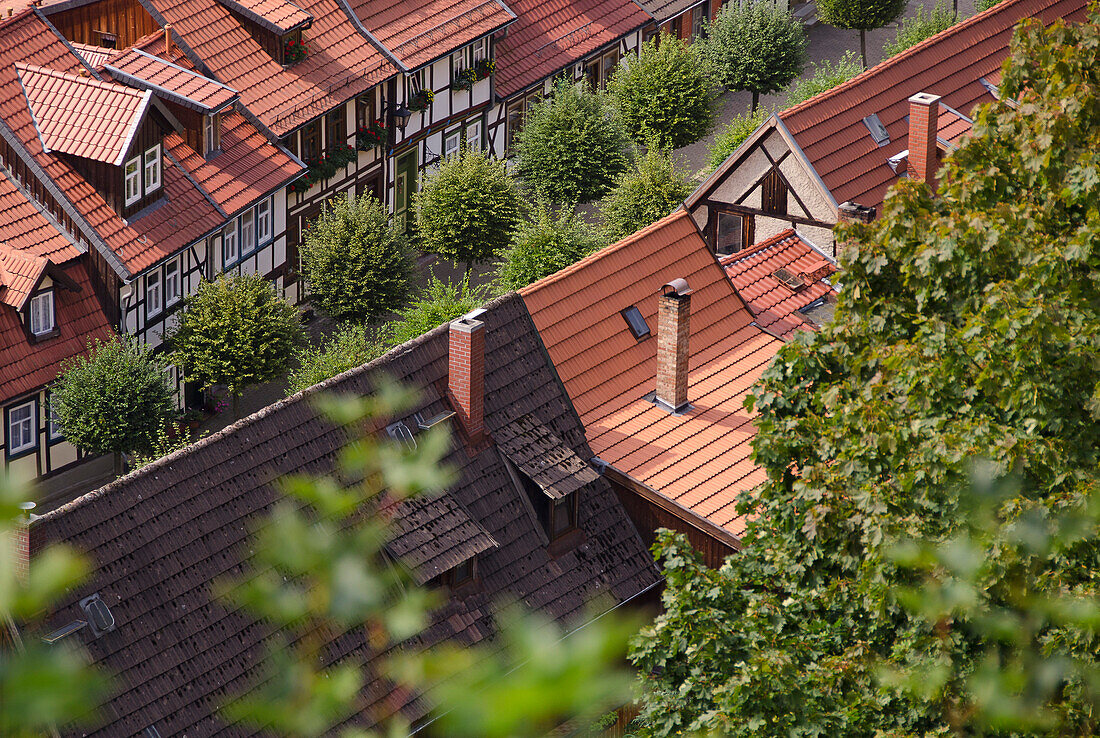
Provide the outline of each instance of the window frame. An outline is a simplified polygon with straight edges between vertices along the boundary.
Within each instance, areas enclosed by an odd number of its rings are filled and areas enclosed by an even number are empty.
[[[160,269],[158,268],[145,275],[144,280],[144,295],[145,313],[147,320],[160,315],[164,310],[164,290],[162,274]],[[150,299],[150,294],[155,294],[159,302],[154,310],[152,307],[152,303]],[[155,284],[155,290],[151,289]]]
[[[163,183],[163,168],[162,163],[163,157],[161,144],[158,143],[144,152],[142,158],[142,180],[145,194],[147,195],[161,188]],[[150,170],[156,171],[156,179],[155,183],[150,183]],[[150,154],[154,157],[150,161]]]
[[[322,123],[320,117],[302,127],[300,135],[300,157],[307,165],[315,161],[319,160],[323,152],[323,148]]]
[[[459,127],[443,135],[442,157],[446,157],[460,152],[463,140],[463,128]],[[448,148],[448,142],[453,139],[456,142],[453,148]]]
[[[141,200],[142,196],[143,159],[141,155],[126,161],[123,166],[124,186],[124,203],[127,207]],[[134,186],[135,193],[131,196],[130,191],[132,182]],[[133,165],[133,172],[128,171]]]
[[[180,259],[178,257],[168,261],[165,265],[164,269],[163,292],[163,302],[166,308],[178,303],[182,298],[182,279]],[[175,289],[174,295],[170,295],[169,284],[174,283]],[[169,276],[174,273],[174,280]]]
[[[5,407],[5,452],[8,459],[20,457],[36,451],[39,445],[38,408],[37,397],[19,403]],[[12,443],[12,425],[13,421],[12,417],[16,411],[29,407],[30,411],[29,416],[24,420],[19,420],[20,425],[25,422],[30,424],[29,435],[29,442],[16,448]]]
[[[347,103],[339,105],[335,110],[328,113],[325,118],[325,124],[327,144],[327,148],[331,149],[338,145],[348,145],[347,124]]]
[[[238,232],[238,219],[235,218],[221,231],[222,255],[223,268],[227,268],[238,263],[241,259],[240,242]],[[233,251],[231,259],[227,246],[229,243],[233,243]]]
[[[556,500],[550,500],[548,536],[552,542],[563,538],[578,527],[578,497],[576,492],[572,492]],[[558,517],[562,508],[567,508],[567,525],[559,531],[558,526]]]
[[[254,227],[256,234],[257,249],[268,244],[274,239],[273,202],[270,197],[259,202],[255,207]],[[266,223],[266,233],[261,235],[261,223]],[[266,215],[261,219],[261,210],[266,210]]]
[[[489,50],[488,37],[483,37],[476,40],[470,45],[472,65],[476,66],[477,63],[489,58]]]
[[[637,341],[641,341],[652,336],[652,331],[637,305],[631,305],[619,311],[627,325],[629,331]],[[631,318],[632,313],[636,313],[638,318],[646,329],[644,332],[639,332]]]
[[[54,409],[54,402],[56,395],[49,391],[46,396],[46,419],[47,439],[52,444],[65,440],[64,433]]]
[[[57,329],[56,302],[53,289],[46,289],[37,292],[32,295],[28,303],[28,329],[35,338],[42,338]],[[35,331],[35,305],[43,300],[47,301],[49,306],[49,327],[42,330]]]
[[[248,208],[236,219],[239,224],[239,242],[240,254],[242,259],[252,254],[257,250],[256,239],[256,232],[255,213],[254,208]],[[251,232],[246,235],[246,229]]]
[[[220,123],[221,113],[215,113],[204,116],[203,134],[203,138],[205,150],[204,154],[208,157],[220,152],[221,148],[220,129]]]
[[[465,132],[464,139],[468,147],[473,149],[480,150],[484,148],[484,127],[480,118],[472,122],[468,123],[464,126]],[[476,139],[472,139],[470,135],[471,130],[476,128]]]
[[[366,127],[371,125],[375,119],[376,99],[375,89],[377,89],[373,87],[360,95],[356,99],[356,128]]]

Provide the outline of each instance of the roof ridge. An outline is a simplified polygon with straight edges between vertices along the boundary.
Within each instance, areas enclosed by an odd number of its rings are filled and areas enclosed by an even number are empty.
[[[977,23],[995,14],[1004,12],[1030,0],[1004,0],[983,11],[962,20],[952,26],[869,68],[852,78],[777,114],[781,119],[786,118],[831,98],[866,79],[882,73],[906,61],[919,51],[944,39],[968,29]],[[1054,4],[1055,0],[1042,0],[1048,4]],[[1012,26],[1025,19],[1020,17]]]
[[[138,91],[114,81],[110,82],[93,77],[80,75],[22,62],[15,62],[15,66],[20,73],[24,71],[61,79],[80,84],[84,84],[107,91],[116,92],[139,98],[144,95],[143,91]]]
[[[599,260],[630,246],[651,233],[684,218],[690,218],[690,213],[681,205],[674,212],[617,242],[613,243],[556,272],[517,290],[520,295],[529,295],[578,271]]]

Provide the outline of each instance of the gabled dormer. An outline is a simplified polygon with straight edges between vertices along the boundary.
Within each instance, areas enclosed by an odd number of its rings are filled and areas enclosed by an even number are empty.
[[[275,61],[285,66],[289,66],[303,60],[308,54],[308,44],[302,33],[313,24],[313,18],[302,8],[287,0],[218,0],[219,4],[228,10],[261,47],[268,52]]]
[[[5,305],[18,313],[28,341],[34,343],[55,337],[59,332],[56,291],[60,289],[79,291],[75,283],[62,271],[56,267],[46,258],[6,247],[0,243],[0,305]]]
[[[164,136],[178,123],[149,90],[139,91],[118,84],[30,65],[16,64],[19,79],[44,151],[64,158],[83,175],[120,216],[129,219],[163,198]]]

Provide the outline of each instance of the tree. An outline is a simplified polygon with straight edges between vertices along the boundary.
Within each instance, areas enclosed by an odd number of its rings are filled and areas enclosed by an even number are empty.
[[[304,342],[304,335],[297,310],[276,294],[274,287],[259,275],[244,275],[229,277],[222,274],[213,282],[204,281],[195,295],[187,297],[182,317],[166,336],[174,361],[194,380],[206,388],[219,384],[225,385],[232,396],[234,418],[239,417],[239,397],[247,387],[280,378],[285,374],[297,347]]]
[[[635,167],[620,176],[615,188],[601,203],[605,233],[608,241],[617,241],[668,215],[680,205],[694,189],[685,177],[676,171],[669,156],[657,149],[650,149],[636,163]]]
[[[402,305],[408,294],[412,265],[404,234],[397,226],[391,223],[382,205],[367,192],[353,200],[340,196],[326,203],[320,217],[305,231],[300,253],[312,300],[337,321],[352,320],[369,321],[392,312]]]
[[[636,144],[655,145],[662,148],[679,148],[698,140],[710,130],[715,114],[715,90],[697,47],[665,33],[643,45],[641,51],[617,66],[608,86],[626,129]]]
[[[975,12],[982,12],[998,4],[1001,0],[976,0],[975,5]]]
[[[758,108],[760,95],[774,92],[784,87],[803,72],[806,61],[807,38],[803,25],[786,10],[768,2],[729,3],[720,10],[714,22],[708,25],[708,37],[703,44],[703,53],[714,73],[717,82],[731,90],[746,90],[752,93],[752,111]]]
[[[886,57],[893,56],[942,31],[954,25],[958,18],[957,13],[948,7],[943,0],[937,0],[933,10],[926,15],[924,11],[924,5],[919,6],[916,14],[912,17],[903,19],[898,29],[894,40],[886,42],[883,48]]]
[[[501,162],[482,150],[466,148],[458,154],[445,158],[436,173],[426,178],[415,198],[417,224],[422,250],[464,263],[468,275],[474,262],[485,261],[505,248],[519,219],[519,196],[514,182]]]
[[[605,241],[585,222],[578,216],[572,207],[562,207],[555,216],[550,206],[545,203],[539,203],[529,219],[519,226],[509,249],[505,252],[497,274],[497,283],[503,291],[517,290],[570,265],[605,245]]]
[[[461,316],[480,306],[489,299],[489,285],[471,287],[467,278],[457,285],[439,280],[433,274],[427,287],[422,294],[399,312],[399,319],[391,324],[393,332],[393,343],[397,345],[417,337],[436,327]]]
[[[369,362],[385,353],[389,344],[389,336],[386,330],[374,331],[363,324],[341,324],[332,336],[319,347],[307,347],[299,353],[299,367],[291,372],[288,378],[288,396],[313,386],[325,380]]]
[[[718,133],[709,149],[708,166],[710,170],[716,169],[741,146],[745,139],[752,135],[774,112],[768,108],[759,107],[754,110],[734,116],[728,125]]]
[[[555,85],[553,97],[535,103],[527,113],[524,127],[517,135],[515,145],[517,172],[525,183],[541,195],[557,203],[587,202],[603,195],[613,184],[616,176],[626,168],[629,162],[630,140],[621,120],[604,95],[563,79]]]
[[[105,342],[96,341],[89,345],[89,355],[75,358],[64,364],[57,382],[51,389],[53,405],[65,437],[77,447],[96,453],[114,453],[116,476],[122,473],[122,453],[149,451],[172,413],[173,403],[164,375],[165,361],[131,337],[117,337]]]
[[[862,72],[862,66],[855,57],[854,52],[848,51],[835,62],[827,60],[820,63],[810,62],[814,73],[807,78],[796,79],[786,89],[786,107],[790,108],[821,93],[833,88]]]
[[[786,344],[753,392],[749,406],[759,411],[755,458],[768,480],[740,500],[740,511],[750,515],[742,551],[717,572],[702,570],[682,539],[664,536],[659,547],[667,574],[666,611],[638,641],[633,659],[651,678],[644,714],[654,736],[708,727],[733,735],[961,735],[1001,709],[985,699],[1010,685],[1010,701],[1039,703],[1055,721],[1033,735],[1085,735],[1095,733],[1095,670],[1100,661],[1095,632],[1077,627],[1100,592],[1100,548],[1094,527],[1077,527],[1067,542],[1049,547],[1041,532],[1064,515],[1094,510],[1100,482],[1100,250],[1100,180],[1094,174],[1100,142],[1100,91],[1093,82],[1100,59],[1100,20],[1094,12],[1086,25],[1022,23],[1003,71],[1003,99],[978,112],[971,137],[950,157],[936,197],[922,181],[902,180],[887,199],[880,220],[837,230],[845,281],[833,322]],[[993,537],[977,537],[966,524],[973,462],[983,459],[992,479],[1015,476],[1017,486],[994,507],[998,528]],[[904,593],[930,573],[931,579],[920,606]],[[904,542],[923,541],[946,556],[938,568],[936,554]],[[1043,597],[1056,598],[1047,611],[1030,607]],[[1052,669],[1028,658],[1037,648]],[[1000,665],[1006,678],[986,679]]]
[[[856,30],[860,31],[860,51],[864,70],[868,65],[866,46],[866,31],[883,27],[896,20],[904,11],[908,0],[819,0],[817,7],[818,16],[822,22],[843,29]]]

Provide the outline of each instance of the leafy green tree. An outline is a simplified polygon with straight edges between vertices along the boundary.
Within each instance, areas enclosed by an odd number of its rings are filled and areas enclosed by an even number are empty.
[[[412,265],[404,233],[391,222],[383,206],[368,192],[353,200],[339,195],[326,203],[320,217],[305,231],[301,254],[304,272],[309,284],[310,296],[322,309],[337,321],[352,320],[369,321],[392,312],[402,305],[408,294]]]
[[[893,56],[942,31],[954,25],[958,18],[957,13],[953,10],[942,0],[938,0],[930,13],[925,14],[925,9],[923,3],[918,9],[914,16],[903,19],[898,29],[894,40],[886,42],[883,48],[886,57]]]
[[[563,79],[555,85],[553,97],[536,102],[527,113],[525,126],[517,135],[515,145],[517,172],[526,184],[541,195],[557,203],[587,202],[603,195],[613,184],[616,176],[626,168],[630,161],[631,142],[621,119],[604,95]]]
[[[998,4],[1002,0],[976,0],[975,5],[975,12],[982,12]]]
[[[675,169],[669,155],[657,149],[649,149],[636,163],[634,167],[620,176],[614,190],[607,195],[601,203],[606,239],[611,242],[621,239],[668,215],[680,205],[694,189],[690,182]]]
[[[489,299],[490,285],[485,285],[470,287],[468,277],[457,285],[449,282],[443,282],[432,275],[428,285],[422,294],[399,312],[399,319],[391,324],[394,345],[403,343],[419,336],[438,326],[461,316],[480,306]]]
[[[514,181],[507,172],[504,163],[477,149],[466,148],[458,154],[445,158],[435,174],[427,177],[415,197],[417,224],[422,249],[465,264],[468,275],[474,263],[488,260],[507,247],[520,215],[520,198]]]
[[[70,639],[49,646],[40,638],[49,632],[41,617],[48,607],[86,579],[90,563],[68,546],[53,544],[35,553],[33,565],[26,571],[15,560],[28,521],[22,507],[33,493],[25,487],[0,473],[0,625],[4,633],[0,673],[0,734],[12,738],[36,738],[50,734],[60,725],[95,725],[94,707],[110,687],[107,675],[89,666],[87,654]]]
[[[754,110],[735,116],[725,128],[719,131],[709,149],[708,164],[709,169],[713,170],[718,167],[740,147],[742,143],[758,129],[774,112],[769,108],[758,107]]]
[[[196,294],[187,298],[181,318],[166,336],[174,362],[181,366],[187,375],[207,388],[217,384],[224,384],[232,396],[234,418],[239,417],[239,397],[247,387],[281,378],[286,373],[298,346],[304,343],[304,333],[297,310],[277,294],[273,286],[259,275],[244,275],[229,277],[222,274],[213,282],[203,281]]]
[[[164,376],[165,361],[131,337],[115,337],[108,341],[90,343],[88,356],[77,357],[63,365],[57,381],[51,388],[54,408],[65,436],[74,445],[92,452],[114,454],[116,475],[122,474],[122,453],[149,451],[172,413],[174,407]]]
[[[291,372],[288,378],[288,396],[313,386],[325,380],[362,365],[382,355],[389,344],[388,330],[373,330],[364,325],[349,323],[340,325],[332,336],[319,347],[307,347],[299,353],[299,367]]]
[[[698,47],[666,34],[643,45],[640,55],[636,54],[617,66],[608,86],[626,129],[637,144],[655,145],[662,148],[679,148],[698,140],[710,130],[716,112],[714,88]]]
[[[908,0],[818,0],[817,7],[818,16],[822,22],[839,28],[860,31],[860,51],[864,69],[868,66],[866,47],[866,31],[883,27],[895,21],[904,12]]]
[[[807,78],[796,79],[786,89],[786,106],[789,108],[837,86],[860,73],[863,69],[860,63],[856,58],[854,52],[848,51],[835,62],[825,60],[821,63],[811,62],[813,73]]]
[[[570,265],[605,245],[605,240],[570,207],[562,207],[556,215],[547,203],[539,203],[529,219],[519,226],[509,249],[505,252],[497,274],[497,284],[504,291],[517,290]]]
[[[1024,22],[1013,40],[1002,83],[1005,99],[979,111],[971,136],[949,159],[936,197],[922,181],[902,180],[887,199],[879,221],[838,229],[845,280],[833,323],[785,344],[749,400],[760,413],[754,453],[768,480],[740,499],[740,510],[750,517],[742,551],[717,572],[702,572],[681,539],[661,540],[667,576],[666,611],[638,640],[634,657],[652,685],[644,713],[654,735],[709,728],[730,735],[965,735],[970,707],[1001,709],[983,701],[982,673],[999,664],[1008,678],[984,683],[1014,687],[1013,698],[1040,701],[1055,718],[1054,728],[1028,728],[1038,735],[1085,735],[1095,733],[1094,686],[1086,675],[1100,660],[1095,636],[1055,609],[1018,628],[1029,612],[1025,584],[1040,582],[1038,594],[1095,600],[1100,586],[1100,547],[1093,532],[1047,551],[1030,526],[1053,522],[1061,513],[1089,509],[1100,485],[1100,304],[1100,178],[1094,176],[1100,149],[1100,88],[1091,83],[1100,64],[1100,21],[1094,10],[1086,24]],[[1003,531],[981,543],[987,557],[972,559],[964,520],[974,459],[987,459],[994,478],[1016,473],[1018,489],[995,508]],[[973,577],[932,589],[924,610],[900,591],[921,581],[910,560],[897,557],[898,541],[929,541],[951,559],[942,577]],[[1067,669],[1031,672],[1024,645]],[[877,674],[922,672],[925,690],[904,679],[879,681]],[[967,602],[966,581],[977,581],[981,598]],[[698,626],[722,618],[722,631]]]
[[[765,2],[731,3],[723,6],[714,22],[708,25],[708,37],[702,44],[704,56],[708,61],[718,83],[730,90],[746,90],[752,93],[752,110],[757,111],[760,95],[780,90],[801,74],[806,64],[807,39],[803,25],[786,10],[773,3]]]

